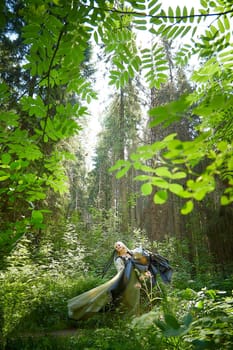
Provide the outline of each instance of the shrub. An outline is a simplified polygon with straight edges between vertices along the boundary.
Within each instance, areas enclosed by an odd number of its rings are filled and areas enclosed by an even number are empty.
[[[183,291],[173,291],[171,297],[166,299],[166,306],[161,305],[160,309],[156,309],[139,317],[134,319],[132,326],[137,329],[141,337],[146,338],[150,342],[154,339],[161,339],[160,350],[164,345],[166,349],[193,349],[197,350],[206,349],[218,349],[221,343],[221,350],[229,350],[232,348],[233,336],[233,300],[232,296],[226,296],[226,293],[205,288],[198,292],[190,289]]]

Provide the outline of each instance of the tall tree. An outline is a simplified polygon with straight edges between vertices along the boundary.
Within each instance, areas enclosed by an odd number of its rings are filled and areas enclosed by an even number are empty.
[[[95,165],[92,174],[95,178],[94,185],[96,196],[98,207],[106,210],[113,209],[120,218],[121,226],[119,229],[123,232],[127,232],[129,227],[132,222],[132,212],[130,208],[130,198],[133,194],[132,189],[132,178],[130,175],[125,179],[124,183],[120,183],[117,179],[108,172],[109,168],[121,157],[125,158],[138,142],[137,138],[138,134],[137,130],[140,123],[141,115],[141,110],[138,100],[138,94],[137,89],[131,81],[127,88],[116,93],[105,117],[103,124],[103,130],[100,134],[96,152]]]

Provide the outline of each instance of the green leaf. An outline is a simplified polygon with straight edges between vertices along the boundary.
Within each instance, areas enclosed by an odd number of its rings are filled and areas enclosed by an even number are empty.
[[[152,179],[152,183],[153,185],[158,187],[161,188],[167,189],[169,187],[169,183],[165,180],[163,178],[157,177],[153,177]]]
[[[188,7],[184,6],[183,11],[183,15],[184,19],[183,17],[183,22],[187,22],[187,18],[188,14],[187,8]]]
[[[94,39],[97,45],[98,43],[98,34],[95,30],[94,35]]]
[[[9,174],[5,175],[0,175],[0,181],[4,181],[8,179],[10,176]]]
[[[156,168],[155,171],[156,175],[161,176],[159,177],[164,177],[171,178],[171,174],[172,175],[170,171],[169,171],[167,167],[158,167],[160,168]]]
[[[142,164],[141,164],[140,168],[137,168],[145,172],[150,172],[155,173],[155,169],[146,165]]]
[[[191,8],[190,17],[190,22],[193,23],[194,21],[194,17],[195,11],[194,7]]]
[[[164,316],[166,324],[170,327],[175,329],[179,329],[180,327],[180,325],[178,321],[173,315],[169,314],[165,314]]]
[[[204,307],[204,302],[201,300],[199,301],[195,304],[195,307],[199,309],[203,309]]]
[[[186,95],[183,95],[179,100],[171,102],[163,106],[161,106],[153,108],[149,111],[149,115],[154,118],[150,123],[150,127],[154,127],[161,123],[165,123],[166,121],[166,126],[177,120],[181,120],[180,119],[184,114],[186,110],[189,106],[190,104],[188,100]]]
[[[178,172],[171,174],[171,178],[174,179],[182,179],[187,177],[187,174],[185,172],[179,171],[181,172]]]
[[[10,163],[11,161],[11,155],[8,153],[4,153],[1,158],[2,159],[2,163],[6,165]]]
[[[168,15],[170,18],[169,19],[171,23],[174,23],[174,14],[173,10],[169,5],[168,11]]]
[[[137,25],[146,25],[147,23],[148,22],[144,19],[137,20],[139,19],[135,20],[134,19],[134,23]]]
[[[138,10],[145,10],[146,8],[144,4],[145,3],[139,4],[138,2],[140,1],[138,1],[134,3],[134,7]]]
[[[137,73],[139,70],[141,61],[139,57],[137,56],[136,55],[134,59],[132,59],[131,63]]]
[[[154,7],[149,11],[149,15],[152,16],[157,12],[158,12],[159,8],[160,9],[162,5],[160,2],[158,5]],[[157,0],[156,1],[157,3]]]
[[[43,214],[40,210],[33,210],[31,216],[31,220],[32,224],[36,226],[36,227],[40,227],[40,226],[43,222],[44,219]]]
[[[129,164],[124,167],[124,168],[117,172],[116,177],[117,179],[121,178],[127,173],[130,168],[131,164]]]
[[[217,148],[220,150],[218,151],[225,152],[227,148],[227,144],[228,145],[226,141],[222,141],[217,144]]]
[[[119,160],[114,164],[116,165],[113,165],[110,169],[109,167],[109,172],[110,172],[120,169],[122,167],[124,167],[128,165],[129,163],[128,161],[124,160]]]
[[[121,61],[115,60],[113,60],[113,62],[117,67],[120,71],[125,69],[125,68]],[[115,73],[120,74],[120,72],[116,71],[115,72]],[[112,74],[114,71],[111,71]]]
[[[134,78],[134,71],[132,67],[133,66],[128,66],[128,72],[131,79]]]
[[[183,321],[184,325],[188,328],[191,324],[193,320],[191,313],[186,314],[183,318]]]
[[[26,192],[27,200],[31,202],[32,202],[45,199],[46,197],[46,193],[33,190],[30,190]]]
[[[217,24],[218,22],[218,26],[221,33],[224,33],[225,31],[224,25],[223,24],[221,20],[220,19],[219,17]]]
[[[45,106],[43,101],[40,96],[37,96],[35,99],[29,96],[27,97],[23,97],[21,100],[21,102],[23,110],[28,111],[30,116],[35,115],[38,117],[45,117],[47,112],[47,106]]]
[[[142,181],[151,180],[152,177],[148,175],[139,175],[135,177],[134,176],[134,180],[138,181]]]
[[[154,196],[153,199],[154,203],[157,204],[163,204],[167,201],[168,197],[167,191],[163,190],[159,190],[161,191],[157,191]]]
[[[146,196],[151,194],[152,192],[153,187],[152,187],[151,183],[146,183],[141,186],[141,190],[143,194],[144,195]]]
[[[164,142],[175,140],[173,139],[176,137],[177,133],[173,133],[171,134],[170,134],[163,139]]]
[[[1,111],[0,115],[0,119],[4,124],[5,125],[11,127],[11,126],[13,127],[17,127],[19,123],[18,122],[19,116],[10,111],[9,112],[5,112]]]
[[[180,26],[176,26],[172,28],[171,29],[169,32],[168,30],[168,34],[167,32],[166,36],[168,39],[173,38],[176,36],[174,34],[178,31],[179,27]]]
[[[181,10],[179,6],[177,6],[176,9],[176,17],[180,17],[181,15]]]
[[[192,28],[192,26],[187,26],[183,32],[181,36],[182,37],[184,37]]]
[[[159,1],[157,0],[153,0],[149,2],[148,7],[150,9]]]
[[[200,2],[202,6],[202,7],[207,8],[208,6],[207,1],[205,0],[200,0]]]
[[[228,19],[227,15],[224,15],[223,20],[224,20],[224,24],[227,31],[228,30],[230,29],[230,23]]]
[[[205,189],[204,187],[203,189],[197,190],[195,193],[194,191],[193,198],[199,201],[202,201],[200,200],[204,199],[205,196],[208,191],[208,188]]]
[[[224,206],[227,205],[229,205],[232,201],[233,203],[233,198],[229,198],[225,195],[222,195],[220,200],[220,204]]]
[[[180,184],[172,183],[174,184],[169,184],[169,189],[171,192],[176,194],[177,195],[181,195],[179,194],[183,192],[183,188]]]
[[[194,205],[193,206],[193,201],[189,200],[190,201],[187,201],[183,207],[182,206],[181,213],[184,215],[186,215],[190,213],[193,209]]]

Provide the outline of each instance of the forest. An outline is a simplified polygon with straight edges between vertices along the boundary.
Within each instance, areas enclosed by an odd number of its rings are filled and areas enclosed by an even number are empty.
[[[233,346],[233,115],[233,0],[168,1],[160,0],[1,0],[0,5],[0,151],[0,350],[92,350],[96,349],[115,350],[148,349],[169,350],[202,350],[206,349],[231,350]],[[102,273],[110,259],[116,241],[122,241],[131,249],[143,247],[168,259],[173,271],[171,283],[165,285],[159,275],[153,289],[143,282],[141,286],[139,311],[133,315],[122,314],[117,310],[102,310],[91,317],[77,321],[68,317],[67,301],[104,283],[116,274],[114,265],[110,263],[104,277]]]

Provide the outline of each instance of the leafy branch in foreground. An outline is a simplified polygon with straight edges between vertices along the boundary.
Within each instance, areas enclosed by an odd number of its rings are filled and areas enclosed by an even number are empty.
[[[176,139],[174,134],[168,136],[164,139],[151,145],[140,147],[125,163],[119,162],[109,171],[117,171],[117,177],[121,177],[128,171],[130,167],[134,167],[139,173],[135,180],[144,182],[141,188],[143,195],[151,195],[155,190],[154,201],[157,205],[167,202],[169,191],[188,201],[180,211],[185,215],[192,211],[195,200],[200,201],[205,198],[207,194],[214,191],[219,180],[223,185],[220,201],[222,205],[227,205],[233,202],[233,178],[232,107],[232,98],[231,91],[233,76],[231,40],[232,22],[232,4],[228,2],[222,3],[222,1],[212,2],[202,1],[201,14],[208,14],[208,5],[216,13],[220,10],[222,17],[216,18],[215,23],[211,23],[203,34],[189,45],[185,45],[177,57],[177,63],[187,63],[190,56],[195,53],[198,58],[205,58],[205,63],[194,72],[191,78],[197,87],[194,92],[164,106],[159,106],[150,110],[151,128],[160,125],[166,127],[175,122],[182,120],[186,113],[198,116],[200,121],[196,131],[199,136],[189,141],[183,141]],[[171,40],[181,37],[189,31],[181,29],[183,24],[175,22],[173,9],[169,8],[168,12],[171,18],[161,19],[155,23],[154,33]],[[180,14],[180,9],[176,8],[176,14]],[[183,23],[188,22],[183,17]],[[203,169],[198,171],[198,166]],[[153,64],[149,63],[151,69]],[[153,2],[154,6],[158,2]],[[186,23],[184,28],[188,28]],[[182,56],[186,55],[186,59]]]
[[[146,9],[146,5],[142,2],[138,4],[134,1],[127,1],[132,4],[132,8],[136,8],[141,11],[116,9],[116,7],[109,8],[105,7],[106,8],[100,7],[92,7],[97,10],[102,10],[107,12],[114,13],[122,15],[126,15],[138,17],[142,17],[156,19],[169,19],[173,21],[176,20],[184,20],[196,18],[217,17],[221,16],[226,14],[233,13],[233,9],[224,10],[213,13],[208,12],[202,10],[202,13],[195,13],[193,6],[191,9],[189,14],[186,6],[184,6],[182,14],[178,5],[176,12],[173,12],[173,9],[169,6],[168,14],[167,15],[163,9],[158,15],[153,14],[158,11],[163,4],[153,0],[148,3],[149,13],[147,13]],[[204,3],[206,8],[208,1],[202,1],[203,5]]]
[[[156,142],[151,145],[143,146],[139,147],[136,152],[130,155],[130,160],[122,161],[118,161],[109,171],[117,171],[117,178],[124,176],[131,166],[141,174],[135,177],[135,180],[144,182],[141,187],[141,191],[143,195],[150,195],[154,193],[153,199],[156,204],[163,204],[167,201],[169,192],[173,193],[187,201],[181,210],[181,214],[187,214],[191,212],[195,201],[202,201],[208,193],[213,192],[216,188],[216,178],[218,177],[227,182],[227,186],[223,190],[221,197],[221,205],[227,205],[233,202],[233,181],[232,177],[233,163],[233,145],[229,144],[225,141],[220,141],[215,144],[215,151],[210,146],[212,135],[211,131],[200,133],[200,136],[190,141],[181,141],[176,138],[176,134],[172,134],[168,136],[161,141]],[[198,171],[198,167],[205,159],[208,164],[202,172]],[[166,112],[169,105],[157,108],[159,111],[164,113],[164,120],[166,120]],[[153,161],[153,166],[148,166],[148,160]],[[157,113],[155,108],[152,113]]]
[[[0,207],[1,229],[2,233],[0,245],[9,246],[23,234],[40,230],[45,227],[45,216],[51,208],[50,197],[53,193],[57,200],[61,200],[61,195],[68,191],[68,180],[64,163],[71,160],[73,155],[62,149],[61,141],[68,139],[79,132],[80,128],[78,120],[87,114],[87,105],[95,95],[90,86],[90,82],[84,77],[82,65],[85,59],[85,52],[89,46],[90,33],[86,26],[88,22],[84,15],[83,7],[76,11],[76,18],[72,18],[72,10],[69,4],[64,7],[52,2],[36,3],[32,1],[22,2],[21,7],[13,1],[11,6],[5,3],[6,23],[4,34],[5,42],[14,42],[14,36],[9,37],[8,26],[12,30],[14,35],[19,37],[20,46],[17,50],[22,50],[24,54],[18,63],[19,69],[18,81],[25,80],[24,91],[19,83],[10,84],[8,76],[11,67],[3,67],[7,70],[0,88],[2,100],[0,120],[0,139],[1,143],[0,170],[0,191],[2,200]],[[9,23],[12,18],[14,23],[15,17],[21,23],[20,29]],[[13,102],[11,96],[13,92],[16,97]],[[16,13],[11,12],[15,5]],[[1,50],[6,48],[1,46]]]

